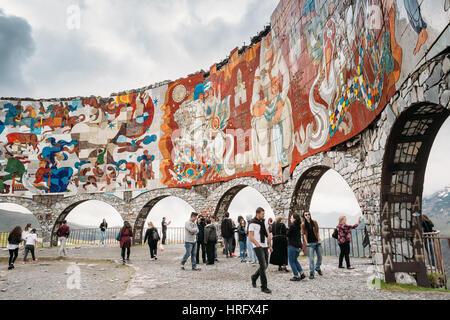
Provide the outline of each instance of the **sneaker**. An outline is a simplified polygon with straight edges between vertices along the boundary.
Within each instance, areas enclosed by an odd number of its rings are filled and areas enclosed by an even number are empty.
[[[321,276],[323,276],[323,274],[321,270],[320,269],[315,271]]]
[[[300,276],[300,280],[302,280],[306,278],[305,274],[303,272]]]
[[[266,288],[262,288],[261,291],[265,293],[270,294],[272,291],[270,289]]]
[[[157,260],[157,257],[153,258],[156,260]]]
[[[25,261],[23,261],[23,264],[27,264],[27,262]]]
[[[348,267],[346,268],[350,270],[356,269],[352,266],[350,266]]]
[[[8,268],[8,270],[10,270],[14,268],[14,267],[11,263]]]
[[[196,268],[192,268],[192,271],[199,271],[202,269],[197,267]]]
[[[301,281],[301,279],[302,278],[298,277],[295,276],[291,278],[290,281]]]
[[[206,263],[206,265],[214,265],[214,263]]]
[[[314,273],[310,273],[309,279],[314,279]]]
[[[257,286],[256,279],[252,278],[254,277],[252,275],[251,278],[252,285],[255,289]]]
[[[36,262],[40,259],[37,258],[32,261],[35,262]]]
[[[122,264],[125,265],[126,263],[126,261],[124,260],[122,260]]]
[[[345,267],[341,266],[338,266],[338,268],[343,269]]]

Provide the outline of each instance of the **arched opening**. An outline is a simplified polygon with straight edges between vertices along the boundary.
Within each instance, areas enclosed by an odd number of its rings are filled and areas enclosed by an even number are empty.
[[[316,166],[307,170],[302,174],[297,183],[292,196],[290,208],[289,217],[294,213],[298,213],[302,217],[305,211],[310,210],[311,201],[313,196],[314,191],[322,176],[331,168],[326,166]]]
[[[311,201],[309,211],[311,212],[313,219],[317,220],[319,226],[326,228],[334,228],[338,223],[339,216],[347,216],[347,224],[354,224],[361,215],[362,211],[354,192],[342,176],[337,171],[330,169],[324,173],[315,187]]]
[[[337,241],[332,236],[334,229],[338,223],[339,216],[347,216],[347,224],[355,224],[361,215],[361,209],[357,199],[353,191],[346,181],[339,173],[327,166],[315,166],[305,171],[298,180],[295,190],[292,196],[290,211],[290,215],[296,213],[303,217],[304,212],[310,211],[312,219],[316,220],[319,226],[319,233],[325,255],[337,255],[339,252]],[[363,243],[364,235],[364,222],[357,229],[352,231],[352,240],[350,248],[350,254],[355,257],[366,257],[370,256],[370,250],[368,246],[364,247]]]
[[[51,239],[51,246],[58,246],[58,237],[56,233],[58,229],[62,224],[65,219],[71,228],[71,235],[69,239],[74,243],[96,243],[100,241],[100,231],[99,227],[104,218],[108,224],[108,228],[106,234],[106,240],[111,240],[116,236],[117,230],[123,224],[123,220],[119,212],[113,207],[107,203],[96,200],[82,200],[67,206],[58,217],[52,230]],[[71,243],[69,240],[67,244]]]
[[[239,216],[246,218],[247,215],[251,215],[254,216],[256,212],[256,208],[261,207],[265,210],[265,220],[270,218],[274,219],[275,217],[274,213],[270,205],[265,198],[260,192],[255,189],[251,187],[244,187],[237,193],[234,196],[229,203],[227,210],[230,214],[230,218],[237,223],[237,220]]]
[[[167,222],[171,221],[167,231],[167,244],[172,243],[184,242],[184,224],[189,218],[191,213],[196,210],[188,203],[180,198],[168,195],[162,195],[164,196],[157,197],[147,202],[141,210],[135,222],[133,231],[135,244],[142,244],[145,230],[146,231],[148,223],[151,221],[158,230],[161,237],[162,237],[162,218],[165,217]]]
[[[425,253],[423,247],[422,222],[422,200],[425,172],[431,148],[438,132],[444,122],[449,115],[450,111],[439,105],[421,103],[410,107],[399,116],[394,125],[388,138],[383,161],[381,195],[381,227],[383,250],[383,257],[386,282],[395,282],[395,273],[404,272],[415,276],[419,286],[429,286],[425,263]]]
[[[10,231],[17,226],[21,226],[23,230],[27,224],[31,222],[32,228],[35,228],[39,236],[41,229],[40,224],[37,218],[33,214],[30,210],[18,204],[10,203],[0,203],[0,247],[6,247],[8,243],[7,240]]]
[[[447,119],[440,129],[434,141],[429,157],[425,174],[422,204],[422,213],[428,217],[433,223],[436,236],[446,237],[450,237],[450,224],[449,209],[450,197],[450,172],[448,169],[448,160],[450,157],[450,145],[447,140],[450,135],[450,118]],[[447,278],[447,289],[448,287],[448,281],[450,274],[450,245],[448,241],[443,239],[437,239],[433,241],[425,240],[426,256],[426,263],[429,269],[439,267],[442,262]],[[441,252],[443,260],[435,259]],[[433,267],[433,259],[435,263]]]

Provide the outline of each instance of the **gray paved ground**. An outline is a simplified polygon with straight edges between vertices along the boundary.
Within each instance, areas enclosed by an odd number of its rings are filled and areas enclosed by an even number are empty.
[[[321,299],[439,299],[450,300],[450,293],[419,293],[382,291],[370,288],[365,284],[369,275],[370,261],[366,259],[352,259],[355,270],[338,269],[336,257],[325,257],[322,269],[325,274],[321,277],[317,275],[313,280],[306,279],[300,282],[290,282],[291,273],[279,273],[276,266],[269,266],[268,273],[269,287],[273,292],[270,296],[251,286],[250,275],[257,269],[256,265],[244,264],[237,258],[225,259],[219,253],[219,262],[213,266],[199,265],[203,270],[196,272],[190,271],[190,259],[186,265],[186,271],[181,271],[179,263],[184,251],[183,245],[169,245],[160,253],[157,261],[150,261],[148,247],[132,247],[131,263],[125,267],[120,264],[120,249],[116,247],[94,247],[70,248],[67,260],[53,260],[57,255],[57,249],[40,249],[37,254],[41,259],[36,263],[24,265],[20,263],[20,254],[15,270],[7,271],[7,251],[0,250],[0,299],[152,299],[187,299],[192,300],[201,299],[280,299],[284,300]],[[77,262],[80,269],[80,290],[67,288],[67,280],[73,286],[74,271],[67,268]],[[307,270],[308,262],[304,257],[299,260],[303,268]]]

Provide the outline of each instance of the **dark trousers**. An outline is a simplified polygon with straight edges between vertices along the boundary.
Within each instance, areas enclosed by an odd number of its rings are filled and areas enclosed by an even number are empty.
[[[166,243],[166,235],[167,231],[163,229],[162,232],[163,236],[162,237],[162,244],[165,245]]]
[[[236,240],[234,236],[233,235],[232,242],[232,253],[234,253],[236,248]]]
[[[348,241],[341,244],[339,244],[340,249],[339,262],[339,267],[342,267],[344,256],[346,262],[347,268],[350,267],[350,256],[349,258],[350,250],[350,241],[349,243]]]
[[[121,248],[121,256],[124,261],[125,259],[125,250],[127,250],[127,259],[129,259],[130,255],[130,248],[126,248],[125,247]]]
[[[208,241],[206,245],[206,250],[207,260],[208,264],[214,264],[215,258],[215,245],[216,243],[212,241]]]
[[[27,261],[27,257],[29,252],[31,252],[32,258],[34,261],[35,259],[35,249],[34,245],[26,245],[25,248],[24,261]]]
[[[259,268],[252,276],[252,278],[255,282],[260,276],[261,280],[261,288],[263,289],[267,288],[267,281],[266,272],[265,272],[268,266],[268,259],[269,257],[268,248],[267,248],[258,247],[253,249],[258,259],[259,263]]]
[[[10,257],[9,258],[9,265],[14,264],[14,263],[18,256],[19,248],[13,250],[9,250]]]
[[[151,258],[153,258],[157,256],[157,242],[153,241],[149,241],[149,244],[148,242]]]
[[[232,242],[233,238],[231,237],[227,238],[224,238],[224,241],[225,253],[228,257],[229,254],[231,257],[232,251]]]
[[[197,263],[200,263],[199,257],[200,249],[202,250],[202,260],[204,264],[206,261],[206,256],[205,243],[203,241],[199,241],[197,242],[197,246],[196,259]]]

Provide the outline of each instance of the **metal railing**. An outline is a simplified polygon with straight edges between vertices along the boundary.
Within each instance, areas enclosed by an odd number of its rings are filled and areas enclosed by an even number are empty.
[[[8,240],[9,232],[0,232],[0,248],[6,248],[8,244]],[[43,248],[43,244],[41,235],[38,232],[38,240],[36,243],[36,247],[41,248]],[[23,243],[22,241],[22,243],[21,246]]]
[[[101,233],[100,228],[87,228],[85,229],[71,229],[70,235],[66,241],[66,245],[100,245]],[[322,242],[323,252],[324,255],[335,256],[339,256],[339,246],[336,239],[331,236],[335,228],[319,228],[319,234]],[[362,245],[364,233],[364,229],[354,229],[352,232],[351,251],[350,253],[352,257],[359,257],[363,258],[370,257],[370,250],[368,245],[365,249]],[[185,232],[184,227],[168,227],[166,235],[166,244],[184,244]],[[106,230],[104,244],[117,244],[116,238],[120,228],[109,228]],[[7,241],[8,233],[0,233],[0,247],[6,247],[8,243]],[[162,241],[162,228],[157,228]],[[144,229],[142,239],[144,237],[146,229]]]
[[[350,244],[350,256],[357,258],[366,258],[371,257],[370,248],[370,244],[366,247],[363,246],[364,233],[364,229],[352,229],[352,240]],[[319,235],[321,239],[323,251],[323,255],[335,256],[339,256],[340,251],[338,241],[332,237],[335,228],[319,228]],[[302,239],[303,241],[303,234]]]
[[[69,237],[67,238],[66,245],[98,245],[102,242],[100,241],[102,236],[99,228],[89,228],[85,229],[71,229]],[[115,228],[110,228],[106,229],[105,234],[104,244],[118,244],[116,238],[121,228],[117,227]]]
[[[424,250],[426,257],[425,262],[428,274],[441,275],[441,286],[447,287],[447,278],[445,270],[445,265],[442,247],[445,246],[445,241],[450,252],[450,237],[445,237],[441,236],[439,231],[435,231],[437,232],[425,233],[423,235],[423,244]]]
[[[185,239],[185,228],[183,227],[168,227],[167,230],[166,235],[166,239],[165,244],[183,244]],[[160,243],[162,243],[163,234],[162,233],[162,229],[161,227],[157,227],[158,232],[161,238]],[[147,229],[144,229],[143,232],[142,239],[142,243],[144,240],[145,233]]]

